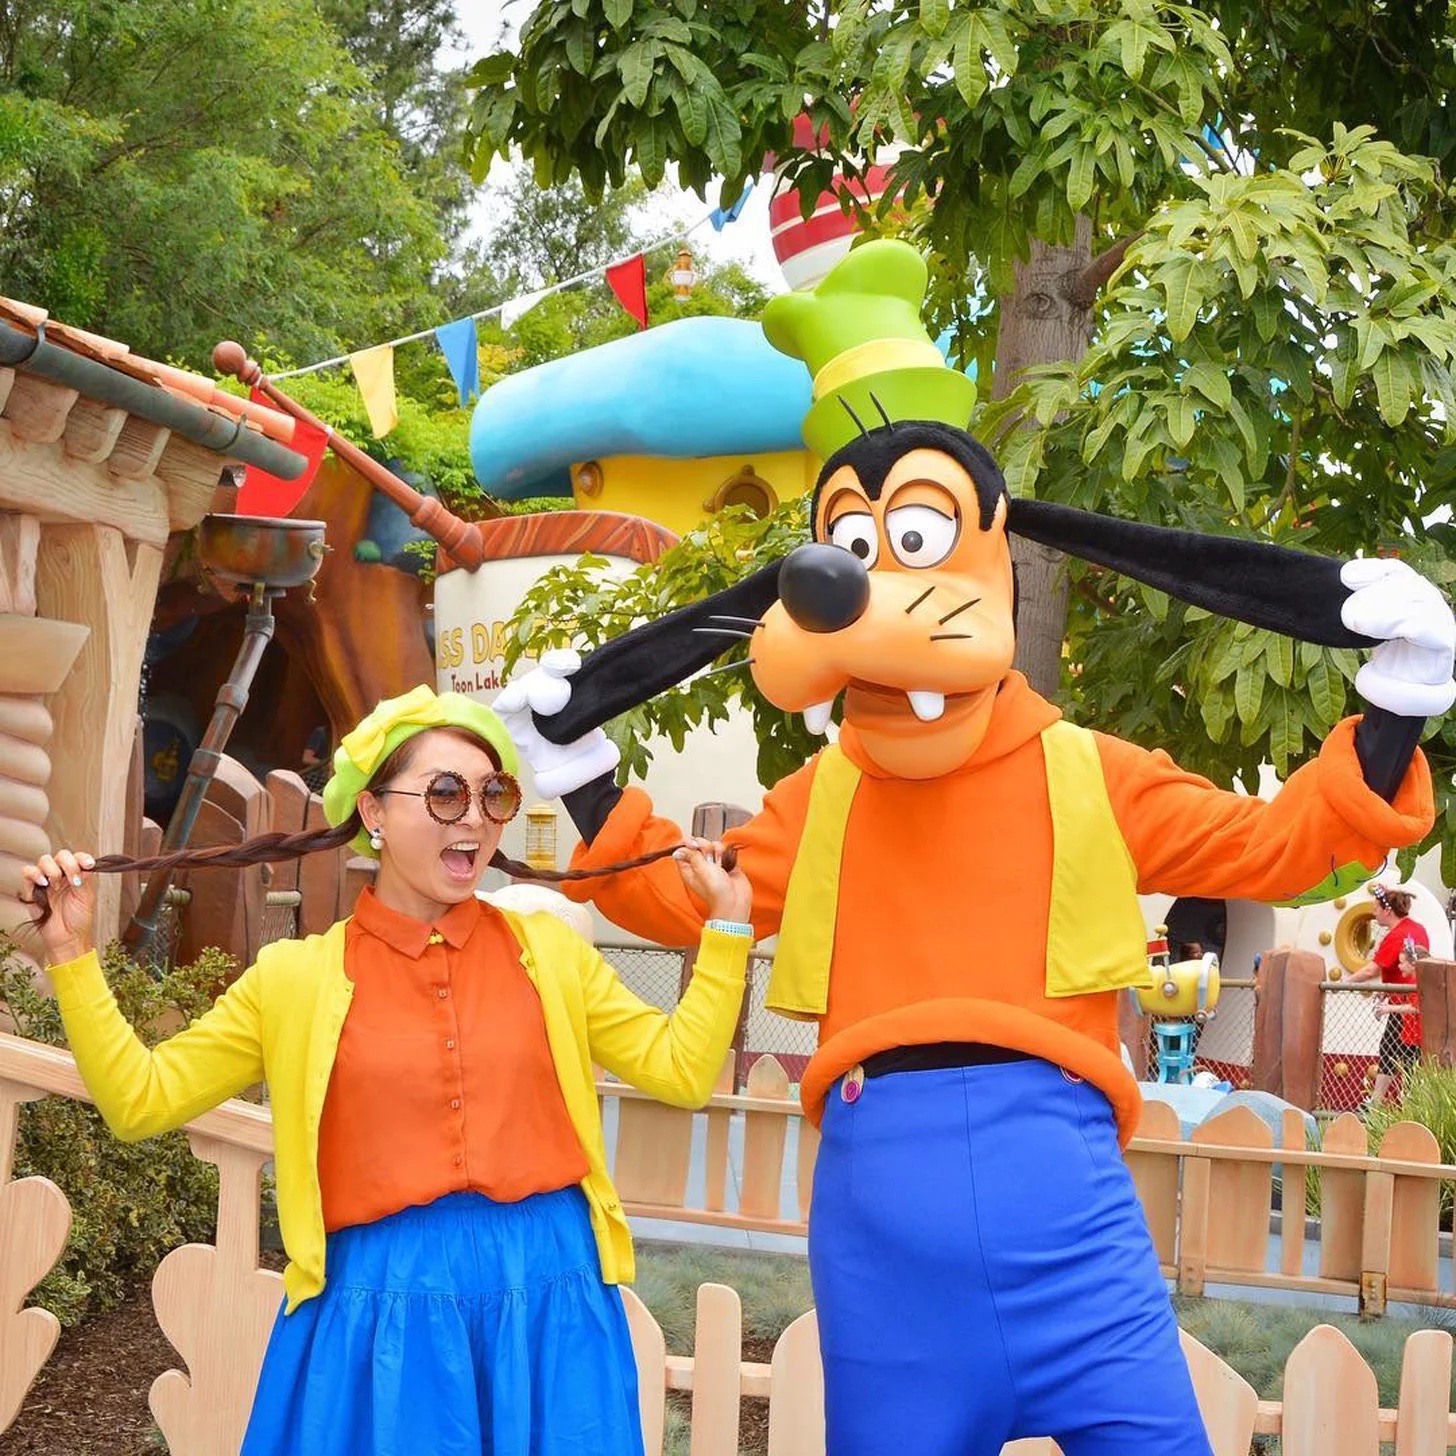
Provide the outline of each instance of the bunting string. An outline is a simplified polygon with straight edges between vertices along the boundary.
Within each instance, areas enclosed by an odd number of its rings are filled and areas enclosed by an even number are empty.
[[[724,221],[733,221],[739,212],[737,206],[727,213],[714,209],[686,228],[679,228],[652,241],[628,258],[591,269],[516,299],[506,300],[447,324],[420,330],[385,342],[370,349],[353,351],[303,366],[268,375],[276,381],[302,376],[350,363],[359,356],[438,336],[441,331],[466,322],[500,316],[509,324],[514,322],[529,308],[549,297],[570,288],[606,277],[609,272],[642,257],[684,240],[709,223],[720,231]]]

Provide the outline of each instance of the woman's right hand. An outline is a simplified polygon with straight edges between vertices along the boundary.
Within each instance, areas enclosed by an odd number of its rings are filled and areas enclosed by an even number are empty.
[[[94,859],[88,854],[64,849],[42,856],[38,862],[22,869],[23,890],[21,900],[34,904],[35,887],[45,888],[51,913],[45,923],[37,928],[49,964],[63,964],[94,949],[92,938],[96,898],[94,878],[88,873],[94,866]]]

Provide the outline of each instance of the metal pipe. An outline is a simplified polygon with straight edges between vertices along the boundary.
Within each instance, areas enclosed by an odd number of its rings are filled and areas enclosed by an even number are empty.
[[[229,677],[218,690],[213,715],[201,744],[190,757],[187,779],[157,853],[169,854],[186,846],[229,736],[248,700],[250,686],[275,627],[271,598],[281,592],[260,582],[254,585],[245,624],[243,639]],[[153,938],[172,873],[158,870],[152,873],[122,940],[129,951],[138,956],[144,952]]]
[[[28,372],[162,426],[185,440],[285,479],[297,479],[308,465],[304,456],[249,428],[240,417],[226,417],[108,366],[46,341],[43,327],[34,335],[0,320],[0,365]]]
[[[372,486],[407,513],[411,523],[435,539],[455,563],[466,570],[475,570],[486,559],[479,526],[454,514],[437,499],[423,495],[326,424],[268,380],[239,343],[223,340],[213,350],[213,362],[220,374],[228,374],[257,389],[283,411],[325,433],[329,447]]]

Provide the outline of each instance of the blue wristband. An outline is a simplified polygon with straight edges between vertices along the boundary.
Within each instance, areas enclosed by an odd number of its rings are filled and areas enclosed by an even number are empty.
[[[710,919],[705,924],[705,929],[752,939],[753,935],[753,929],[751,925],[745,923],[719,919]]]

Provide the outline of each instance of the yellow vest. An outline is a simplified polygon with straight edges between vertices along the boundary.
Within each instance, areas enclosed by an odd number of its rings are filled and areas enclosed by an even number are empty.
[[[318,1129],[338,1041],[354,990],[344,971],[345,925],[340,921],[319,937],[270,944],[202,1018],[149,1052],[118,1010],[95,953],[50,969],[71,1049],[89,1092],[115,1135],[132,1142],[176,1128],[267,1077],[273,1122],[279,1223],[290,1261],[283,1276],[289,1312],[322,1290],[325,1280],[325,1232],[317,1166]],[[551,915],[503,912],[521,946],[521,962],[540,996],[548,1041],[566,1108],[589,1164],[583,1184],[606,1283],[631,1282],[635,1269],[630,1230],[609,1175],[592,1061],[667,1103],[696,1108],[708,1100],[736,1028],[750,940],[705,929],[691,984],[670,1018],[631,994],[595,949]]]
[[[1089,731],[1059,720],[1041,732],[1054,844],[1054,854],[1046,955],[1046,995],[1067,997],[1144,984],[1147,979],[1146,931],[1136,896],[1136,868],[1113,813],[1094,737]],[[826,1013],[837,920],[840,871],[849,816],[862,773],[836,744],[822,751],[815,769],[804,827],[788,884],[766,1004],[771,1010],[796,1019],[813,1019]]]

